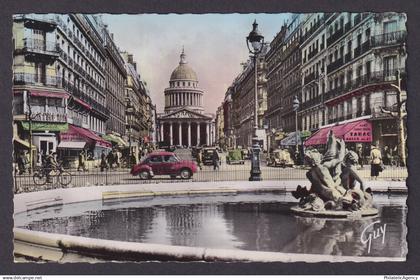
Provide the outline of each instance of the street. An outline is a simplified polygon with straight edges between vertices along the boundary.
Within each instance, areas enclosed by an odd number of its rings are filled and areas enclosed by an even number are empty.
[[[181,178],[172,179],[168,176],[156,176],[150,180],[141,180],[137,177],[132,176],[129,169],[115,169],[102,171],[98,168],[84,172],[75,170],[70,170],[72,177],[72,183],[67,187],[74,187],[93,186],[123,184],[138,184],[168,182],[180,182]],[[247,159],[243,165],[230,165],[226,164],[226,154],[220,153],[221,163],[219,170],[213,170],[213,166],[209,165],[204,166],[188,181],[195,182],[222,181],[247,181],[250,176],[251,163]],[[264,156],[261,161],[261,173],[263,180],[301,180],[306,178],[307,169],[300,167],[286,168],[266,166]],[[42,186],[35,186],[32,177],[29,174],[25,175],[15,175],[15,184],[19,192],[26,191],[35,191],[39,190],[59,187],[57,179],[53,177],[53,183]],[[388,167],[380,175],[378,180],[404,180],[408,176],[406,168]],[[190,151],[186,149],[176,150],[176,153],[181,159],[192,160]],[[370,180],[370,166],[368,165],[358,170],[361,176],[366,180]]]

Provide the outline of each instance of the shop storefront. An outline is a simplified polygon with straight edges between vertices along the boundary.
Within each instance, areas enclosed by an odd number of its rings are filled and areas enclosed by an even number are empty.
[[[331,130],[336,137],[344,140],[346,144],[346,148],[356,150],[356,147],[361,145],[363,146],[370,145],[372,141],[372,125],[370,121],[366,120],[360,120],[351,122],[344,123],[332,126],[324,127],[319,130],[304,142],[304,147],[317,147],[326,145],[328,139],[328,135]]]
[[[60,133],[60,142],[58,146],[58,154],[59,158],[63,160],[64,164],[68,167],[76,167],[77,165],[78,157],[81,151],[85,150],[87,154],[87,160],[90,161],[89,167],[98,166],[100,159],[102,151],[106,154],[112,149],[112,144],[109,142],[103,139],[91,131],[90,130],[72,125],[69,125],[68,130],[65,132]]]

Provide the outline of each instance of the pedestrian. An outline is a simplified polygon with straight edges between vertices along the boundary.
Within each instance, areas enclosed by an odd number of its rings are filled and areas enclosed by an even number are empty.
[[[25,151],[21,151],[18,156],[17,159],[17,163],[19,172],[19,176],[20,175],[26,172],[26,158]]]
[[[78,172],[81,168],[82,170],[83,171],[87,171],[86,166],[86,154],[84,150],[83,150],[79,153],[78,160],[78,166],[77,170]]]
[[[101,172],[105,171],[103,170],[108,168],[107,162],[107,158],[105,154],[104,150],[102,150],[101,155],[101,156],[100,168]]]
[[[116,159],[117,167],[120,168],[121,166],[121,161],[122,155],[120,151],[116,151]]]
[[[202,154],[201,150],[198,150],[197,157],[197,164],[200,169],[201,171],[202,169]]]
[[[358,156],[358,162],[362,169],[363,167],[363,153],[362,146],[360,145],[358,146],[357,147],[356,152]]]
[[[384,149],[384,156],[383,161],[384,165],[391,165],[392,153],[391,149],[387,146],[385,146]]]
[[[382,165],[382,156],[381,152],[376,146],[372,145],[371,150],[370,156],[371,162],[371,176],[375,181],[379,175],[379,171],[380,173],[382,170],[381,163]]]
[[[219,170],[219,163],[220,159],[216,149],[213,152],[212,158],[213,164],[213,170],[217,170],[215,169]]]
[[[54,171],[58,169],[58,165],[57,158],[56,159],[57,154],[56,152],[50,151],[49,155],[46,158],[46,167],[45,165],[46,171],[47,183],[52,183],[51,177],[51,173],[54,169]]]
[[[113,168],[114,158],[112,150],[111,152],[110,150],[106,158],[107,160],[108,167],[112,169]]]

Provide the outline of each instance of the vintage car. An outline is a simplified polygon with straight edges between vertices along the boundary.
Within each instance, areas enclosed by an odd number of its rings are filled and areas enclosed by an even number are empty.
[[[295,164],[291,157],[290,152],[286,149],[276,149],[272,153],[271,152],[267,158],[267,165],[270,166],[279,166],[284,168],[285,167],[291,167]]]
[[[206,147],[202,149],[202,160],[204,165],[212,165],[213,163],[213,153],[215,153],[217,152],[217,148],[215,147]],[[220,156],[219,159],[220,161]]]
[[[226,158],[226,163],[229,164],[244,164],[243,154],[241,150],[239,149],[235,149],[233,150],[229,150],[227,155]]]
[[[182,160],[175,154],[176,153],[163,151],[161,152],[153,152],[147,155],[147,157],[140,163],[136,165],[132,168],[130,173],[134,176],[139,176],[143,180],[149,179],[156,175],[168,175],[175,179],[178,175],[182,179],[187,179],[192,178],[193,174],[197,172],[197,167],[194,161]]]

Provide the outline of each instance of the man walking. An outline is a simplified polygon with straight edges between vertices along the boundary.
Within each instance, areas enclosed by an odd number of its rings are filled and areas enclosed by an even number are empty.
[[[107,169],[107,159],[104,151],[103,149],[101,153],[101,156],[100,169],[102,173],[106,167]]]
[[[214,150],[212,157],[213,165],[213,170],[215,171],[216,169],[219,170],[219,162],[220,160],[217,150]]]
[[[77,170],[78,172],[81,168],[82,170],[83,171],[87,171],[85,163],[86,161],[86,154],[84,150],[83,150],[79,153],[78,162],[78,166]]]

